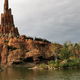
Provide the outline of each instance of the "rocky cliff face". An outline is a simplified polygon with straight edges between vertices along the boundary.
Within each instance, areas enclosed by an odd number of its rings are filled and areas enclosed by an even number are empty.
[[[7,64],[11,65],[12,64],[17,64],[31,62],[39,62],[40,60],[47,59],[51,57],[49,54],[53,53],[52,52],[50,48],[51,47],[51,43],[46,40],[35,38],[35,39],[28,37],[24,36],[21,36],[17,37],[0,37],[0,60],[1,64]]]
[[[48,59],[52,56],[54,55],[51,55],[52,52],[50,48],[51,47],[51,43],[49,41],[38,38],[33,39],[32,37],[20,36],[19,33],[18,29],[15,27],[14,23],[14,19],[13,17],[11,8],[9,8],[8,4],[8,0],[5,0],[4,3],[4,10],[2,14],[1,15],[0,33],[0,60],[1,64],[16,64],[25,63],[29,61],[30,63],[30,61],[34,62],[38,62],[43,59]]]
[[[0,25],[0,36],[4,36],[5,35],[9,37],[10,36],[19,36],[19,33],[17,28],[13,26],[7,25],[8,26],[4,25],[6,26]]]

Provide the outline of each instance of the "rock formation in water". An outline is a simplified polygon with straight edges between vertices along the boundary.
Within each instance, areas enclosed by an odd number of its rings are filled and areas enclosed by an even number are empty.
[[[54,55],[53,53],[52,55],[51,44],[52,46],[51,42],[48,41],[43,39],[37,38],[33,39],[32,37],[26,37],[24,34],[23,36],[19,35],[18,29],[15,27],[14,22],[13,15],[11,14],[11,10],[8,6],[8,0],[5,0],[4,7],[4,12],[5,13],[1,14],[1,18],[0,33],[0,60],[1,64],[16,64],[30,62],[38,62],[45,59],[48,59],[55,56]]]
[[[1,37],[0,40],[0,58],[1,64],[17,64],[21,63],[34,62],[38,62],[45,59],[49,59],[50,57],[55,56],[50,54],[52,54],[51,47],[52,44],[49,42],[45,40],[39,40],[38,38],[36,39],[35,37],[35,39],[24,36],[20,36],[18,37],[9,37],[11,38],[7,37]]]

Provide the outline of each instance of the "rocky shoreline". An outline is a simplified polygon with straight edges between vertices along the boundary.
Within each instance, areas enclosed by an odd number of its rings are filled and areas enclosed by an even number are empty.
[[[28,37],[24,35],[16,37],[14,36],[1,36],[0,39],[0,65],[3,66],[7,66],[5,67],[11,66],[15,66],[19,65],[24,66],[28,65],[28,68],[34,70],[44,70],[42,69],[51,70],[61,69],[70,68],[80,68],[80,44],[78,43],[72,44],[74,43],[66,43],[62,45],[57,43],[52,43],[47,40],[39,38],[36,38]],[[27,63],[32,63],[30,64]],[[32,65],[33,64],[35,65]]]
[[[52,55],[52,52],[51,47],[52,43],[44,39],[38,38],[36,38],[34,39],[30,37],[27,37],[24,35],[17,37],[5,37],[7,36],[0,37],[0,61],[1,65],[5,65],[20,64],[24,64],[25,63],[26,64],[28,62],[33,62],[37,63],[42,60],[49,59],[53,56],[54,57],[54,55]]]

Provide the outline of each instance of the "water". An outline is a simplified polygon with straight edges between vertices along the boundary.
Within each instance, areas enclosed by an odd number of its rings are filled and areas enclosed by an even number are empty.
[[[27,70],[27,68],[23,67],[16,67],[12,68],[8,68],[6,69],[2,72],[0,72],[0,80],[80,80],[80,70],[59,70],[53,71],[55,70],[51,71],[37,71]]]

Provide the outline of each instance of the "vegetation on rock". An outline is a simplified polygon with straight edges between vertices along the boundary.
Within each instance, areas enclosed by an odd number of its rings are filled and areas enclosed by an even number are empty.
[[[51,48],[51,50],[53,50],[54,55],[55,53],[54,59],[49,61],[47,63],[43,63],[36,66],[38,67],[35,69],[49,69],[50,70],[55,69],[59,69],[72,68],[80,68],[80,43],[74,43],[76,44],[69,42],[65,43],[63,44],[65,45],[60,46],[62,45],[54,43]]]

